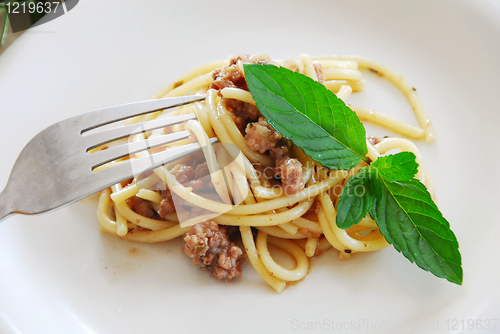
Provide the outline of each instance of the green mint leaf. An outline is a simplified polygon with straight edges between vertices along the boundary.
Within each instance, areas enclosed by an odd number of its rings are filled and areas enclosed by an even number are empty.
[[[346,229],[360,222],[374,206],[375,199],[372,195],[368,184],[370,171],[368,167],[363,167],[357,174],[349,178],[343,189],[337,205],[337,210],[336,223],[339,228]]]
[[[463,273],[461,265],[461,257],[457,240],[448,223],[435,204],[425,186],[412,176],[405,180],[401,179],[404,175],[408,176],[416,172],[415,164],[408,161],[406,157],[395,157],[403,153],[399,153],[393,156],[380,157],[375,167],[378,173],[371,173],[369,182],[372,193],[376,193],[376,202],[370,213],[375,219],[383,236],[400,252],[412,262],[416,263],[419,267],[451,282],[462,285]],[[402,163],[402,165],[393,165],[396,163]]]
[[[375,169],[384,179],[389,180],[395,181],[402,180],[408,180],[413,178],[417,174],[418,170],[418,163],[414,160],[416,159],[415,155],[411,152],[401,152],[396,154],[386,156],[378,159],[371,164],[370,168]]]
[[[354,112],[346,106],[343,101],[321,84],[299,73],[271,65],[251,64],[244,64],[245,77],[250,91],[260,112],[266,119],[268,123],[284,137],[291,140],[294,144],[300,147],[314,160],[331,169],[349,169],[357,165],[362,160],[369,161],[366,157],[367,151],[365,129]]]

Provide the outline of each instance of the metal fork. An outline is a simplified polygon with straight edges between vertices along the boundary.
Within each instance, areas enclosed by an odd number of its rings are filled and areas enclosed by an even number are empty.
[[[152,148],[188,138],[190,134],[188,130],[112,147],[93,153],[88,153],[92,149],[113,141],[143,132],[149,131],[184,122],[197,119],[195,114],[168,117],[151,121],[129,125],[99,132],[91,131],[105,125],[152,112],[180,106],[205,99],[198,95],[137,102],[101,109],[64,120],[48,127],[33,138],[21,152],[14,166],[7,184],[0,196],[0,222],[12,213],[35,214],[47,212],[79,200],[119,182],[132,178],[139,171],[144,172],[187,156],[201,149],[198,143],[168,148],[167,150],[124,162],[95,172],[97,167],[120,158]],[[210,138],[212,143],[217,142],[217,138]]]

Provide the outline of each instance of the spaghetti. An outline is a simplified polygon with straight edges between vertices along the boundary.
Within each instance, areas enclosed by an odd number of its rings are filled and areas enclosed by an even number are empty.
[[[228,280],[241,275],[241,265],[245,256],[253,267],[270,287],[280,293],[288,284],[304,278],[308,274],[310,258],[332,247],[339,252],[339,259],[349,259],[354,253],[377,251],[389,245],[369,215],[358,224],[344,231],[336,226],[336,205],[345,181],[367,163],[362,162],[350,171],[335,171],[324,168],[270,128],[258,112],[251,94],[246,88],[242,64],[246,62],[275,64],[301,73],[323,84],[345,102],[353,92],[361,91],[365,85],[360,69],[371,69],[389,78],[404,92],[413,108],[420,127],[413,126],[377,111],[351,106],[361,120],[377,124],[411,139],[425,139],[428,143],[435,138],[433,127],[414,89],[402,76],[391,69],[370,59],[349,56],[311,57],[305,55],[280,61],[269,59],[265,54],[241,56],[229,60],[207,64],[190,71],[155,97],[160,98],[196,94],[206,94],[205,101],[178,108],[168,113],[161,111],[134,118],[127,123],[147,121],[156,118],[195,113],[199,120],[134,136],[131,140],[140,140],[188,129],[204,148],[203,155],[158,168],[152,172],[102,191],[100,195],[97,213],[102,231],[130,241],[151,243],[167,241],[184,235],[186,239],[186,253],[192,257],[195,263],[212,271],[212,275]],[[420,167],[416,177],[427,187],[434,199],[433,184],[416,146],[406,138],[367,138],[368,158],[373,161],[390,150],[410,151],[416,155]],[[180,222],[173,199],[182,200],[201,212],[199,220],[205,218],[205,222],[190,227],[190,222]],[[282,249],[295,260],[296,268],[286,268],[275,261],[268,247]],[[212,147],[207,138],[217,136],[222,144],[237,146],[242,153]],[[208,178],[222,201],[196,190],[206,188],[202,177]],[[246,255],[242,255],[238,247],[226,237],[231,230],[240,237]],[[220,254],[211,253],[210,244],[216,241]],[[129,158],[134,159],[149,153],[139,152]],[[241,204],[233,207],[231,199]],[[181,141],[173,145],[182,145],[189,141]]]

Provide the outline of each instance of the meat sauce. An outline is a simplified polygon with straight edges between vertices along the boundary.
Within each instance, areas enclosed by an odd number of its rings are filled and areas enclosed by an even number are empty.
[[[246,144],[253,151],[269,155],[274,161],[273,173],[272,177],[280,182],[286,195],[292,195],[304,190],[303,166],[300,161],[294,157],[291,148],[291,142],[284,138],[268,124],[266,120],[260,113],[256,106],[234,99],[222,98],[222,102],[245,139]],[[210,220],[191,226],[184,239],[184,253],[191,258],[194,264],[211,272],[211,276],[228,281],[236,277],[241,277],[245,256],[241,248],[230,240],[226,228]],[[220,90],[226,87],[234,87],[249,91],[243,74],[240,70],[239,62],[268,64],[273,62],[265,55],[252,56],[241,55],[230,59],[228,67],[217,69],[213,72],[213,81],[209,88]],[[171,193],[168,189],[161,191],[163,199],[156,209],[151,202],[135,197],[128,200],[129,206],[137,213],[149,218],[157,216],[165,218],[167,214],[174,212],[175,208]],[[179,164],[170,171],[182,185],[192,187],[195,191],[208,185],[203,184],[202,177],[209,175],[208,166],[204,163],[195,167]],[[320,82],[324,80],[321,66],[315,64],[315,70]]]

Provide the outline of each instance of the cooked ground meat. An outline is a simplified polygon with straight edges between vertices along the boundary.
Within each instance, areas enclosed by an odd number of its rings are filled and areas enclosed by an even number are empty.
[[[241,73],[239,66],[235,64],[222,68],[214,70],[212,77],[213,77],[213,81],[209,88],[212,88],[218,90],[228,87],[235,87],[243,89],[248,91],[248,87],[245,79],[243,73]]]
[[[249,63],[259,63],[261,64],[272,63],[269,57],[265,54],[248,55],[244,54],[236,57],[232,57],[229,62],[229,66],[220,69],[216,69],[213,74],[213,82],[209,87],[218,90],[228,87],[235,87],[248,91],[248,87],[243,74],[240,70],[238,62]],[[244,133],[246,127],[249,122],[254,122],[259,118],[260,113],[254,105],[237,100],[223,98],[222,102],[224,106],[229,112],[239,129],[241,133]]]
[[[164,198],[160,203],[158,207],[158,215],[163,218],[165,218],[167,214],[168,214],[175,211],[175,207],[174,204],[170,190],[166,190],[162,191],[162,194]]]
[[[198,179],[199,179],[210,174],[209,171],[207,164],[207,162],[205,162],[203,163],[198,165],[195,169],[195,178]]]
[[[221,227],[213,221],[206,221],[201,223],[191,226],[184,239],[184,253],[189,256],[194,264],[211,272],[211,276],[228,281],[236,277],[241,277],[242,272],[241,267],[243,263],[244,256],[242,251],[239,247],[229,240],[225,228]]]
[[[170,171],[173,176],[185,187],[191,187],[193,191],[204,189],[213,188],[213,185],[209,176],[209,172],[206,161],[198,165],[193,170],[193,167],[181,164],[175,165]],[[171,192],[168,189],[161,192],[164,198],[159,204],[157,212],[160,217],[165,218],[167,214],[175,211],[175,207]]]
[[[131,196],[133,197],[127,198],[126,202],[132,210],[138,214],[148,218],[154,217],[155,213],[152,207],[152,203],[149,201],[140,198],[135,196]]]
[[[191,181],[195,176],[195,171],[191,166],[187,166],[182,164],[177,164],[170,171],[172,175],[176,178],[178,182],[185,185]],[[170,213],[175,211],[175,207],[170,190],[166,190],[162,191],[162,195],[164,198],[160,203],[157,210],[158,215],[163,218],[166,218],[166,215]]]
[[[185,187],[191,187],[193,191],[196,191],[201,189],[205,189],[213,188],[214,186],[211,181],[210,174],[206,161],[205,163],[200,164],[196,167],[194,171],[195,175],[194,174],[194,179],[184,184]]]
[[[135,196],[133,196],[126,199],[126,202],[131,209],[135,211],[134,208],[140,203],[142,199]]]
[[[263,117],[260,117],[258,122],[248,124],[246,130],[245,140],[247,144],[252,150],[262,153],[269,151],[270,156],[275,160],[275,176],[281,178],[282,185],[287,195],[292,195],[304,189],[304,183],[302,171],[302,164],[296,159],[290,158],[290,154],[288,146],[282,136],[269,125]]]
[[[302,165],[297,159],[289,158],[284,158],[276,161],[276,175],[281,178],[282,186],[284,188],[285,194],[289,196],[298,193],[304,189],[304,181],[302,171]]]
[[[195,171],[191,166],[187,166],[182,164],[176,164],[170,171],[171,174],[176,178],[179,183],[183,184],[191,180],[195,177]]]
[[[286,140],[266,122],[265,117],[260,117],[258,122],[249,123],[246,128],[245,140],[248,146],[254,151],[264,153],[269,151],[269,155],[275,160],[275,176],[280,178],[286,195],[292,195],[304,189],[304,183],[302,171],[302,164],[296,159],[290,158],[290,152]]]
[[[269,125],[266,121],[264,117],[259,117],[259,121],[254,123],[250,123],[246,126],[245,133],[246,131],[245,139],[246,143],[253,151],[257,151],[263,153],[274,148],[279,140],[283,137]]]
[[[260,113],[256,106],[239,100],[223,98],[222,102],[224,106],[229,112],[235,123],[238,127],[241,133],[243,133],[248,123],[256,121],[259,117]]]
[[[141,201],[134,209],[137,214],[150,218],[152,218],[155,214],[150,201],[145,200],[141,199]]]
[[[276,160],[280,160],[289,157],[289,149],[284,140],[280,140],[275,147],[270,150],[269,154],[272,158]]]

